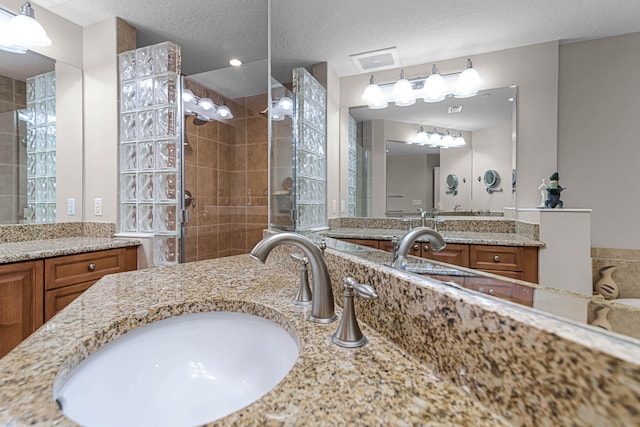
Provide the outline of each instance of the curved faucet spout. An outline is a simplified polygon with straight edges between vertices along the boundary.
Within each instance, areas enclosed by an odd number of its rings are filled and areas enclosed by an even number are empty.
[[[320,249],[308,238],[299,234],[288,232],[284,232],[271,235],[258,242],[249,255],[264,264],[270,252],[277,246],[284,244],[289,244],[295,246],[304,252],[305,256],[308,258],[312,273],[312,311],[309,320],[319,323],[329,323],[336,320],[334,299],[331,282],[328,270]]]
[[[416,227],[405,234],[401,239],[393,256],[392,267],[397,267],[398,261],[402,258],[406,258],[409,250],[414,241],[420,237],[426,237],[431,244],[431,246],[434,251],[439,251],[445,248],[446,244],[442,236],[436,231],[428,227]]]

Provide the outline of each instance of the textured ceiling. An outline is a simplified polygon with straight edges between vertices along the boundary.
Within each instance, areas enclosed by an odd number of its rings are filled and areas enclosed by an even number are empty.
[[[640,0],[414,0],[271,0],[273,75],[285,82],[292,66],[329,61],[340,77],[358,73],[348,55],[396,46],[402,65],[406,66],[555,40],[566,41],[603,37],[640,31]],[[229,57],[237,55],[247,63],[267,58],[267,0],[193,0],[189,2],[170,0],[33,0],[38,4],[81,25],[87,25],[112,16],[119,16],[138,28],[139,46],[173,39],[183,46],[184,73],[191,74],[226,67]]]

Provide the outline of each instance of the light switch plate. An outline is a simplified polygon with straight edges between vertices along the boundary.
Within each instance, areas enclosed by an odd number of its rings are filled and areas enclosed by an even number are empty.
[[[102,198],[95,198],[94,201],[94,214],[97,216],[102,216],[103,214],[103,203]]]
[[[71,215],[69,216],[75,215],[75,198],[68,198],[67,211],[67,215]]]

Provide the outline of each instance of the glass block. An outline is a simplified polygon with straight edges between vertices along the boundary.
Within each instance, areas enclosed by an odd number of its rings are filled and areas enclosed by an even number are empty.
[[[136,50],[125,52],[119,55],[119,66],[120,80],[123,81],[130,80],[135,78],[136,68]]]
[[[36,184],[36,195],[35,200],[38,201],[42,201],[46,200],[47,194],[46,192],[47,186],[46,178],[37,178],[35,182]]]
[[[177,239],[175,236],[154,236],[154,261],[155,265],[170,265],[177,264],[178,258],[177,248],[178,250]]]
[[[177,222],[177,208],[175,204],[156,204],[154,207],[155,212],[154,223],[155,230],[161,233],[176,232]]]
[[[38,152],[45,151],[46,149],[46,127],[36,127],[34,131],[35,133],[35,151]]]
[[[35,177],[36,175],[36,155],[33,153],[28,153],[27,156],[27,173],[28,177]]]
[[[35,101],[36,96],[35,79],[36,78],[31,77],[27,79],[26,84],[26,99],[27,103],[31,103]]]
[[[140,173],[138,176],[138,201],[153,201],[154,195],[154,178],[153,173]]]
[[[35,100],[39,100],[46,97],[46,75],[43,74],[35,76]]]
[[[177,134],[176,129],[176,111],[175,107],[164,107],[156,109],[156,127],[155,131],[157,136],[174,136]]]
[[[36,179],[34,178],[28,178],[27,181],[27,201],[31,202],[36,200]]]
[[[50,151],[55,150],[56,148],[56,135],[57,131],[56,129],[56,125],[54,124],[55,125],[50,125],[46,127],[45,134],[45,150]]]
[[[46,222],[47,218],[47,205],[43,203],[36,203],[35,207],[36,211],[36,222],[41,223]]]
[[[154,169],[154,141],[149,141],[147,142],[140,142],[138,145],[138,165],[140,170],[149,169]]]
[[[125,82],[121,83],[121,111],[129,111],[133,110],[137,108],[137,81],[132,81],[130,82]]]
[[[158,201],[167,201],[167,202],[176,200],[177,185],[177,174],[174,172],[167,172],[165,173],[156,173],[155,186],[155,200]]]
[[[137,113],[127,113],[121,114],[121,141],[129,141],[137,139],[137,130],[136,121]]]
[[[46,111],[46,122],[50,124],[51,123],[56,123],[56,102],[55,98],[48,98],[46,101],[46,107],[45,105]]]
[[[152,47],[144,47],[136,50],[136,73],[138,77],[153,75],[153,58]]]
[[[29,202],[24,210],[25,223],[34,223],[36,220],[35,208],[35,204]]]
[[[56,200],[56,178],[54,177],[50,177],[45,179],[46,183],[46,191],[44,200],[51,202],[55,202]]]
[[[31,127],[27,129],[26,138],[25,137],[26,143],[26,149],[28,153],[30,153],[35,152],[36,148],[35,131],[35,129],[31,128]]]
[[[120,171],[133,171],[137,170],[137,144],[133,143],[128,144],[121,144],[120,149],[121,156]]]
[[[137,201],[137,179],[136,174],[121,174],[121,201],[126,202],[133,202]]]
[[[179,46],[172,42],[166,42],[164,43],[158,44],[153,47],[155,73],[158,74],[169,72],[179,73],[181,68],[181,52]]]
[[[56,154],[55,150],[50,152],[45,152],[45,166],[46,170],[45,173],[47,176],[55,176],[56,174]]]
[[[140,204],[138,207],[138,231],[143,232],[154,232],[153,224],[153,220],[154,214],[153,204]]]
[[[137,232],[137,208],[135,204],[121,204],[121,214],[120,223],[122,231],[129,232]]]
[[[157,144],[155,152],[156,154],[156,169],[175,169],[177,166],[177,145],[175,141],[169,140],[160,140],[155,143]]]
[[[42,222],[55,222],[56,220],[56,204],[54,203],[47,203],[45,206],[46,211],[45,216],[45,220]]]
[[[42,177],[46,175],[46,153],[44,152],[39,152],[35,154],[35,176],[38,177]]]
[[[49,97],[55,97],[56,93],[56,76],[55,72],[50,72],[45,75],[46,77],[46,96]]]
[[[154,101],[154,97],[153,78],[145,78],[137,81],[137,107],[148,107],[153,105]]]
[[[41,125],[46,124],[47,115],[46,104],[46,100],[39,100],[34,103],[35,109],[35,125]]]
[[[25,115],[25,121],[28,127],[29,126],[34,126],[35,124],[35,102],[30,102],[24,111]]]
[[[144,110],[138,112],[137,123],[137,137],[140,139],[148,139],[153,137],[155,132],[154,125],[154,110]]]
[[[177,81],[177,75],[172,74],[156,77],[154,80],[154,101],[155,105],[161,105],[174,104],[176,103]]]

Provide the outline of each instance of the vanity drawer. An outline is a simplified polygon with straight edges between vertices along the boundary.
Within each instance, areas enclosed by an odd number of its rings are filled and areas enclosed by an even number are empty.
[[[421,257],[446,263],[463,267],[469,267],[469,245],[461,244],[447,244],[442,251],[434,251],[428,243],[422,242],[421,245]]]
[[[52,258],[45,260],[45,290],[51,290],[72,285],[89,282],[93,283],[105,275],[115,273],[137,269],[137,247],[128,247]]]
[[[86,282],[46,291],[45,294],[44,317],[45,322],[51,319],[54,315],[65,307],[95,283],[95,281]]]
[[[477,269],[504,276],[534,283],[538,282],[538,247],[497,246],[471,245],[469,254],[470,268]]]

